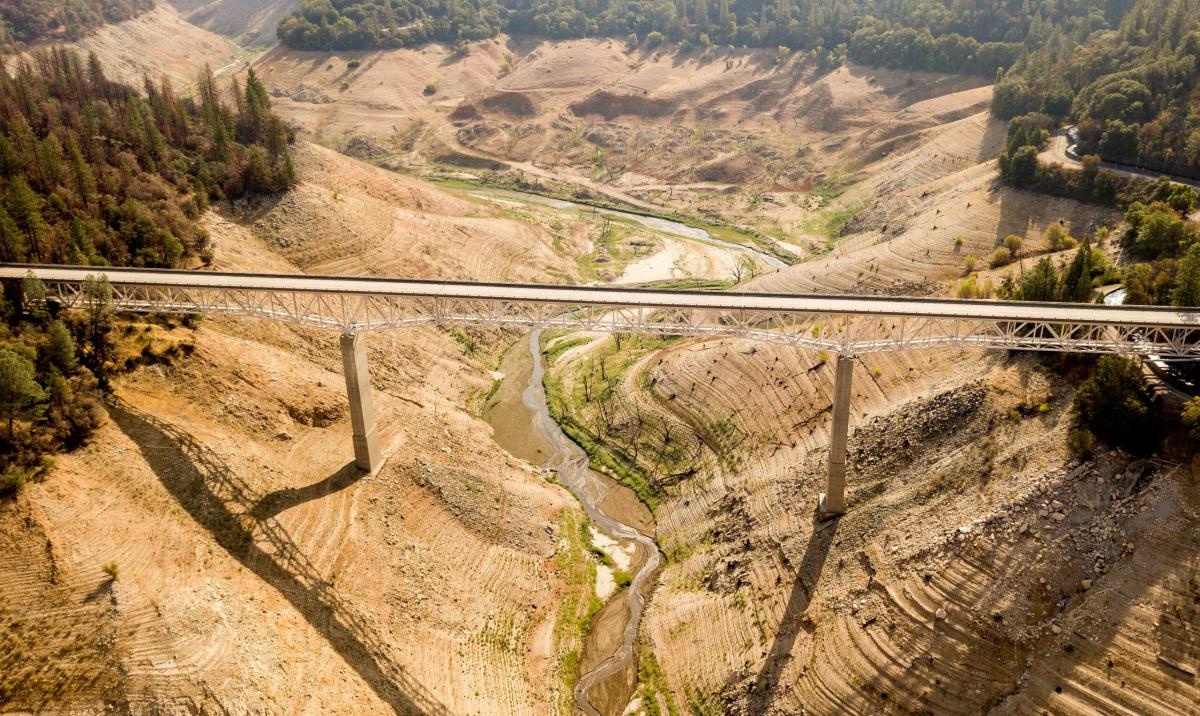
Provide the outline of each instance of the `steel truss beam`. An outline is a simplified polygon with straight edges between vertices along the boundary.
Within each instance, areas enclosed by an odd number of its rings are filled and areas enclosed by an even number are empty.
[[[971,318],[922,315],[873,316],[839,312],[768,310],[718,310],[702,307],[661,307],[607,301],[570,303],[496,297],[399,296],[383,294],[148,284],[110,277],[112,307],[121,311],[156,313],[164,312],[255,317],[350,333],[418,326],[467,326],[577,330],[707,337],[733,337],[847,354],[864,354],[916,349],[971,348],[1158,356],[1163,360],[1200,359],[1200,326],[1111,325],[1092,321],[1052,321],[1023,318]],[[47,298],[68,307],[85,306],[89,300],[83,280],[45,279]]]

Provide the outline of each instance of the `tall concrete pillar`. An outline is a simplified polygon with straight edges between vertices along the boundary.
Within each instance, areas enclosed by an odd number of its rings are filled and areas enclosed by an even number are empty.
[[[852,392],[853,357],[839,354],[836,370],[836,378],[833,402],[831,438],[826,490],[820,497],[818,510],[821,518],[831,518],[845,513],[845,502],[844,498],[847,444],[850,405]]]
[[[364,333],[347,333],[342,335],[340,342],[352,423],[355,463],[360,469],[370,472],[379,467],[381,462],[376,416],[373,404]]]

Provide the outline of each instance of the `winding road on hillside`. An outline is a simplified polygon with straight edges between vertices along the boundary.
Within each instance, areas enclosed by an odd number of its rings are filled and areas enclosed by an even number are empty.
[[[1075,145],[1069,135],[1071,127],[1056,132],[1052,135],[1048,146],[1038,157],[1044,161],[1077,168],[1082,166],[1075,149]],[[1147,179],[1156,179],[1162,176],[1167,177],[1170,181],[1200,189],[1200,181],[1188,178],[1140,168],[1108,161],[1101,161],[1100,166],[1105,170],[1124,176]]]

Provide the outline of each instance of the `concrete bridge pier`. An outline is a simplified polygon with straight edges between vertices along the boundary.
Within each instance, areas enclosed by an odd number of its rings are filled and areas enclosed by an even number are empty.
[[[355,464],[364,471],[372,472],[382,464],[377,427],[377,419],[373,403],[364,334],[348,332],[341,335],[340,342],[352,423]]]
[[[845,481],[847,444],[854,360],[852,356],[842,354],[837,357],[836,377],[832,409],[832,424],[826,490],[819,496],[818,513],[821,519],[829,519],[845,514]]]

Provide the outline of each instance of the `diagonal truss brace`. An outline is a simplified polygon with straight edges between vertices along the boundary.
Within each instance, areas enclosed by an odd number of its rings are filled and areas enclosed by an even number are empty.
[[[1200,360],[1200,327],[1113,326],[1087,322],[1061,323],[1024,319],[952,318],[933,316],[858,316],[842,313],[725,310],[679,307],[667,309],[633,304],[572,304],[503,298],[472,298],[301,291],[113,283],[112,306],[121,311],[190,313],[254,317],[349,333],[427,325],[558,329],[707,337],[732,337],[847,354],[865,354],[904,350],[947,348],[973,348],[1157,356],[1164,360]],[[69,307],[87,303],[82,281],[46,281],[47,298]]]

